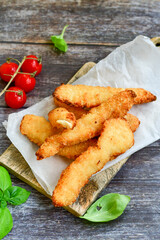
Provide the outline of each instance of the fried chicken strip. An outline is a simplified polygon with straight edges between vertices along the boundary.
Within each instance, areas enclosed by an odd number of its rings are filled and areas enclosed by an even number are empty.
[[[140,120],[135,116],[129,113],[127,113],[124,117],[124,119],[126,119],[133,133],[134,132],[135,132],[139,126],[140,124]]]
[[[57,154],[61,156],[67,157],[68,158],[74,160],[80,155],[88,149],[88,147],[93,146],[95,146],[97,143],[97,138],[93,138],[88,140],[84,142],[83,142],[70,146],[66,146],[60,149],[60,150]]]
[[[21,133],[27,137],[30,141],[38,145],[39,146],[41,146],[47,137],[51,137],[50,136],[59,132],[58,130],[52,127],[52,126],[44,117],[32,115],[25,115],[22,120],[21,122],[20,129]],[[86,151],[89,146],[93,146],[96,145],[97,141],[96,137],[92,139],[89,139],[89,140],[79,144],[71,146],[67,146],[59,150],[58,155],[66,157],[70,159],[76,159],[82,152]]]
[[[30,139],[32,139],[32,143],[33,142],[39,146],[43,144],[45,138],[51,136],[49,135],[53,133],[48,132],[48,135],[45,135],[43,138],[44,130],[45,128],[46,130],[48,126],[48,122],[49,121],[45,120],[43,122],[42,117],[33,115],[27,115],[22,119],[21,126],[22,134],[23,134]],[[63,147],[58,153],[58,155],[63,156],[70,159],[74,160],[75,159],[81,154],[85,151],[86,151],[89,146],[95,146],[97,143],[97,138],[93,138],[75,145]],[[131,129],[134,133],[138,127],[140,123],[139,119],[135,116],[131,114],[127,113],[128,114],[124,117],[127,121],[130,126]],[[37,124],[37,121],[40,123],[42,124]],[[45,133],[47,134],[47,130]],[[29,127],[28,125],[29,123]]]
[[[131,90],[127,90],[119,93],[108,99],[108,101],[104,102],[99,106],[91,109],[88,113],[89,114],[83,115],[79,120],[78,118],[77,123],[73,130],[65,130],[60,134],[55,135],[48,138],[44,142],[36,153],[37,157],[37,161],[54,155],[59,152],[60,149],[65,146],[68,145],[68,146],[78,144],[78,143],[86,141],[99,135],[102,129],[103,125],[103,124],[107,119],[112,118],[124,117],[126,114],[130,109],[134,103],[134,99],[137,95]]]
[[[20,129],[20,131],[22,134],[27,136],[29,140],[35,143],[39,146],[44,142],[46,138],[58,133],[59,133],[59,129],[58,131],[57,129],[52,127],[52,126],[44,117],[38,116],[32,114],[28,114],[24,116],[21,122]]]
[[[103,102],[107,101],[107,99],[120,92],[126,90],[123,88],[118,88],[94,86],[80,85],[68,85],[62,84],[62,85],[56,88],[54,93],[53,94],[53,95],[57,100],[69,105],[77,107],[82,107],[91,108],[99,105]],[[128,88],[128,90],[132,90],[136,93],[137,97],[135,99],[135,103],[133,104],[140,104],[150,102],[156,100],[156,96],[155,96],[151,93],[148,91],[141,88]]]
[[[105,121],[104,127],[102,132],[99,138],[96,146],[90,147],[83,153],[74,161],[63,171],[56,187],[53,193],[52,200],[55,206],[67,206],[73,203],[77,198],[82,187],[87,183],[89,178],[94,174],[103,168],[107,162],[119,155],[123,153],[134,145],[134,137],[132,132],[126,120],[118,118],[119,119],[112,119]]]
[[[83,142],[79,143],[75,145],[70,146],[66,146],[60,149],[60,152],[59,150],[58,155],[66,157],[70,159],[74,160],[80,155],[88,149],[88,147],[93,146],[95,146],[97,143],[97,138],[93,138]],[[131,114],[127,113],[125,117],[124,115],[124,119],[126,119],[133,133],[134,132],[135,132],[139,126],[140,124],[140,123],[139,119],[135,116]]]
[[[54,109],[48,113],[48,118],[52,126],[55,127],[62,129],[65,128],[69,129],[73,129],[75,127],[76,123],[76,118],[74,114],[75,113],[70,112],[66,109],[61,107],[59,107]]]
[[[54,98],[56,106],[63,107],[67,109],[69,111],[73,112],[76,117],[77,120],[79,118],[83,116],[81,115],[87,114],[89,110],[84,109],[76,107],[71,106],[67,104],[63,103],[59,101],[55,98]],[[140,123],[139,119],[135,116],[131,114],[127,113],[125,117],[124,117],[128,122],[130,125],[132,131],[135,132],[138,127]]]
[[[88,111],[80,107],[77,107],[71,106],[58,100],[59,99],[54,98],[54,102],[56,106],[61,107],[66,109],[70,112],[74,113],[74,114],[77,120],[78,119],[82,117],[82,115],[89,113],[88,112]]]

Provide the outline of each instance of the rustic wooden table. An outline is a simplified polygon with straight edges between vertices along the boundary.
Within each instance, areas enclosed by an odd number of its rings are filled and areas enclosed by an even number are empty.
[[[61,83],[65,82],[70,79],[75,72],[87,61],[92,61],[97,62],[106,56],[118,46],[131,40],[136,36],[140,34],[152,37],[158,36],[160,32],[159,17],[160,19],[160,1],[156,0],[151,1],[135,0],[102,1],[73,0],[67,1],[37,0],[33,1],[21,0],[10,1],[0,0],[0,65],[4,62],[7,57],[15,57],[20,59],[25,55],[34,54],[43,56],[43,71],[37,78],[37,84],[34,90],[28,94],[28,99],[25,108],[37,102],[52,93],[55,88]],[[5,239],[8,240],[26,240],[77,239],[138,239],[149,240],[160,239],[160,162],[159,164],[160,154],[159,149],[160,141],[158,141],[134,154],[120,171],[101,195],[112,192],[117,192],[130,195],[132,199],[124,214],[116,220],[109,223],[101,223],[97,224],[88,222],[77,218],[62,208],[54,208],[50,200],[16,178],[12,176],[13,184],[26,188],[31,194],[26,204],[10,208],[14,221],[13,229]],[[59,34],[65,24],[69,24],[65,37],[69,44],[69,49],[67,53],[63,54],[58,54],[54,51],[49,39],[52,34]],[[0,102],[0,122],[7,119],[8,114],[16,111],[7,107],[2,96]],[[1,123],[0,128],[0,153],[2,153],[10,144]],[[6,85],[0,80],[0,87],[1,89]]]

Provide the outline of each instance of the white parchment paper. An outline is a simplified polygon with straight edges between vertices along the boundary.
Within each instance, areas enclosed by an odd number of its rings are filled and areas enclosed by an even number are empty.
[[[150,91],[157,96],[157,101],[141,105],[134,106],[130,112],[137,116],[140,119],[141,123],[135,134],[135,143],[133,147],[125,153],[114,160],[106,164],[105,169],[135,152],[160,138],[160,103],[159,99],[160,95],[160,50],[156,48],[149,38],[142,36],[138,36],[132,41],[119,47],[93,67],[86,75],[77,80],[74,84],[81,84],[97,86],[106,86],[126,88],[133,87],[131,88],[138,87],[143,88]],[[31,143],[27,138],[20,133],[19,128],[22,117],[27,114],[32,114],[47,117],[48,112],[55,107],[51,95],[40,102],[20,112],[11,114],[9,115],[7,124],[5,124],[7,129],[7,136],[15,146],[21,153],[31,168],[38,181],[47,193],[51,195],[63,169],[69,164],[69,160],[58,156],[51,157],[41,161],[37,161],[36,158],[35,153],[38,148],[35,144]],[[140,162],[140,159],[136,160]]]

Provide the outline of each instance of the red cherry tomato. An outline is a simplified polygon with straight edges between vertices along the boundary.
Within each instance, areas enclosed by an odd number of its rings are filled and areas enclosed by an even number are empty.
[[[24,90],[25,92],[29,92],[34,89],[36,82],[35,78],[30,75],[23,73],[25,74],[17,74],[17,76],[15,78],[15,86],[20,88]]]
[[[7,62],[5,63],[0,66],[0,75],[1,79],[7,82],[9,82],[11,78],[11,76],[8,76],[4,74],[13,75],[15,73],[18,67],[18,65],[16,63],[12,62]],[[14,79],[13,80],[14,82]]]
[[[26,59],[23,64],[21,68],[23,72],[32,73],[36,71],[37,71],[36,74],[37,75],[41,72],[42,68],[42,66],[41,62],[39,62],[37,57],[34,55],[30,55],[26,57],[29,58],[33,58],[31,59]]]
[[[16,109],[20,108],[25,104],[26,100],[26,95],[24,91],[20,88],[16,87],[11,87],[6,91],[5,96],[5,100],[7,105],[12,108]]]

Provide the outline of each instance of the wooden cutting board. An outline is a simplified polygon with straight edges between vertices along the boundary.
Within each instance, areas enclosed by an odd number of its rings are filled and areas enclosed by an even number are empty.
[[[118,163],[107,169],[90,178],[89,182],[83,187],[75,203],[65,208],[69,211],[75,215],[80,216],[78,215],[83,215],[91,204],[97,197],[98,195],[102,190],[104,188],[108,185],[111,180],[121,168],[127,160],[129,158],[125,158],[127,159],[122,160]],[[43,189],[39,184],[35,178],[30,168],[19,151],[15,148],[13,144],[11,144],[7,150],[1,155],[0,160],[0,165],[1,165],[8,169],[8,171],[14,175],[34,188],[41,193],[45,195],[49,198],[51,198]],[[89,63],[84,64],[80,70],[72,77],[68,83],[72,83],[85,74],[96,64],[92,62],[87,62]]]

